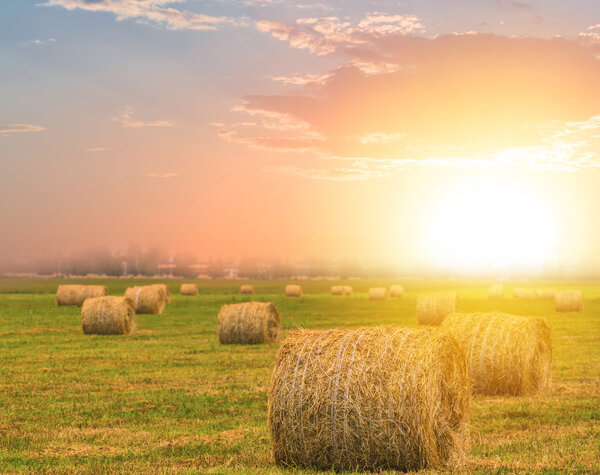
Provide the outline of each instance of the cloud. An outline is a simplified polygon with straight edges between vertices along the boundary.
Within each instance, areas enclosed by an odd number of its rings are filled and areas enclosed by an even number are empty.
[[[524,166],[536,169],[580,169],[600,164],[600,144],[596,118],[600,115],[600,66],[595,48],[586,46],[575,40],[514,37],[485,34],[443,35],[431,38],[402,35],[387,36],[345,52],[349,56],[349,63],[328,73],[328,80],[311,84],[311,90],[284,94],[247,96],[234,110],[253,116],[257,129],[248,134],[230,127],[222,127],[219,136],[233,143],[276,151],[307,150],[322,158],[378,160],[379,165],[369,161],[371,171],[383,172],[417,166],[455,166],[459,167]],[[367,74],[355,65],[360,62],[391,63],[398,65],[397,70],[384,74]]]
[[[87,152],[91,152],[95,153],[100,152],[106,152],[107,150],[106,148],[100,147],[96,147],[94,148],[88,148],[84,150]]]
[[[269,79],[286,84],[293,85],[305,86],[312,85],[321,85],[328,81],[331,77],[331,74],[324,74],[320,75],[314,74],[307,74],[303,75],[297,74],[286,76],[269,76]]]
[[[44,127],[30,124],[10,124],[6,125],[0,125],[0,135],[8,135],[24,133],[37,132],[41,131],[45,129]]]
[[[36,45],[34,46],[44,45],[57,42],[57,38],[49,38],[45,40],[36,39],[30,40],[26,42],[22,43],[20,43],[21,46],[25,46]]]
[[[269,34],[275,38],[289,43],[291,47],[298,49],[306,49],[313,54],[326,55],[343,48],[350,48],[360,45],[369,43],[375,40],[389,36],[400,35],[425,31],[421,21],[416,15],[391,15],[373,11],[357,22],[353,22],[335,17],[301,18],[290,24],[262,20],[257,22],[256,26],[259,31]]]
[[[236,24],[236,20],[226,17],[215,17],[177,9],[167,6],[174,4],[184,3],[186,0],[48,0],[38,6],[58,6],[70,10],[79,9],[94,12],[108,12],[116,15],[116,20],[121,21],[129,19],[135,19],[139,22],[145,22],[164,27],[171,30],[215,30],[218,25],[224,23]]]
[[[278,173],[290,176],[316,180],[337,181],[361,181],[388,176],[389,172],[378,170],[370,170],[359,167],[325,168],[306,168],[290,165],[282,166],[265,167],[263,171],[274,173]]]
[[[148,172],[150,173],[146,173],[146,176],[154,178],[171,178],[179,175],[177,174],[179,173],[171,172]]]
[[[136,121],[131,119],[134,110],[130,107],[126,107],[122,113],[117,116],[112,118],[113,121],[120,123],[122,127],[127,128],[155,127],[173,127],[172,121],[164,120],[159,120],[151,122]]]

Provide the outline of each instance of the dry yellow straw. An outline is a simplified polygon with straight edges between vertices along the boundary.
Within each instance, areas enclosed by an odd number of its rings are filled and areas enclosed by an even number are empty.
[[[218,328],[219,340],[221,344],[229,344],[234,343],[243,344],[274,343],[278,342],[281,331],[280,319],[278,311],[273,303],[248,302],[238,304],[224,305],[221,309],[218,316]]]

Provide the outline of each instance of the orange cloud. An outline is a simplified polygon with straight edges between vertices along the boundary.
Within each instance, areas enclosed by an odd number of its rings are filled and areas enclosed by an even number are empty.
[[[120,114],[112,118],[113,121],[120,123],[122,127],[127,128],[155,127],[173,127],[172,121],[164,120],[159,120],[150,122],[146,122],[134,120],[132,120],[133,110],[131,107],[126,107],[124,111]]]
[[[24,133],[37,132],[44,130],[44,127],[30,124],[9,124],[4,126],[0,125],[0,135],[7,135]]]

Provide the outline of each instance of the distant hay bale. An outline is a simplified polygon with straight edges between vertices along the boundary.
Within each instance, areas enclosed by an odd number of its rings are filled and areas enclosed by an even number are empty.
[[[352,296],[354,292],[353,291],[353,287],[351,286],[343,286],[343,295]]]
[[[561,291],[557,291],[555,294],[555,310],[558,312],[582,312],[584,309],[584,300],[583,291],[579,290],[565,290]]]
[[[404,289],[402,285],[396,285],[398,284],[390,286],[390,292],[389,290],[390,297],[402,297],[404,294]]]
[[[369,300],[374,301],[376,301],[387,300],[388,296],[388,289],[384,287],[371,287],[373,288],[369,288],[368,294],[369,298]]]
[[[504,286],[501,284],[493,284],[490,288],[488,294],[489,298],[503,298],[504,296]]]
[[[551,379],[552,347],[549,327],[543,319],[536,317],[524,317],[498,313],[479,313],[467,314],[455,313],[444,320],[440,329],[449,333],[456,338],[465,350],[469,367],[469,374],[473,382],[475,392],[491,395],[507,394],[512,395],[529,395],[542,392],[549,387]]]
[[[85,334],[100,334],[104,335],[113,334],[129,334],[134,332],[136,327],[135,322],[135,311],[132,301],[126,297],[104,296],[102,297],[95,297],[86,299],[82,307],[81,315],[82,329]]]
[[[244,344],[275,343],[279,341],[281,330],[280,319],[278,311],[273,303],[249,302],[236,304],[226,305],[222,307],[218,315],[218,330],[219,340],[221,344]]]
[[[416,470],[427,467],[460,467],[468,441],[470,390],[465,354],[456,341],[443,333],[424,329],[374,327],[354,330],[294,330],[282,343],[277,355],[268,394],[268,425],[274,462],[282,466],[342,471]]]
[[[445,318],[450,314],[456,312],[458,305],[458,297],[456,293],[444,292],[437,292],[439,293],[423,294],[419,295],[417,299],[416,310],[418,323],[428,325],[440,325]]]
[[[57,294],[56,296],[58,305],[69,305],[82,306],[85,300],[89,298],[104,296],[108,296],[108,290],[106,286],[98,285],[60,285],[57,290]]]
[[[243,294],[255,294],[255,291],[254,286],[250,285],[242,285],[240,289],[240,293]]]
[[[555,299],[556,289],[549,288],[545,288],[543,289],[536,289],[536,297],[540,299],[549,300],[553,300]]]
[[[290,285],[286,285],[285,290],[285,295],[289,297],[301,297],[302,295],[302,289],[300,285],[296,285],[292,284]]]
[[[514,289],[513,290],[513,298],[518,299],[527,299],[529,300],[538,298],[535,289],[523,288],[516,288]]]
[[[166,284],[162,283],[158,284],[152,284],[152,287],[155,287],[162,290],[165,296],[165,302],[167,303],[171,303],[171,293],[170,289]]]
[[[187,283],[185,284],[181,284],[180,289],[180,293],[181,295],[190,296],[194,296],[198,295],[198,289],[196,284],[191,283]]]
[[[331,295],[344,295],[344,286],[340,285],[335,285],[337,286],[332,286],[330,291],[331,293]]]
[[[133,303],[136,314],[161,314],[165,308],[166,302],[166,296],[163,289],[158,288],[153,285],[146,286],[138,286],[127,288],[125,292],[125,297],[129,298]]]

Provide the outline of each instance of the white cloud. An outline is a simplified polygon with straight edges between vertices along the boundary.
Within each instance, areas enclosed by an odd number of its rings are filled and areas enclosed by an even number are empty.
[[[133,109],[130,107],[126,107],[122,113],[117,116],[112,118],[113,121],[120,123],[122,127],[127,128],[155,127],[173,127],[172,121],[164,120],[158,120],[150,122],[146,122],[134,120],[132,120]]]
[[[25,46],[36,45],[36,46],[48,44],[57,42],[57,38],[49,38],[45,40],[41,40],[36,38],[37,39],[30,40],[26,42],[22,43],[20,43],[21,46]]]
[[[0,125],[0,135],[7,135],[23,133],[38,132],[44,130],[44,127],[31,124],[9,124],[7,125]]]

